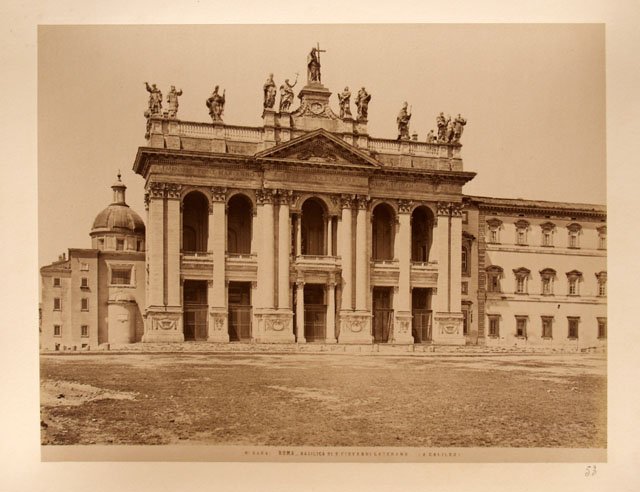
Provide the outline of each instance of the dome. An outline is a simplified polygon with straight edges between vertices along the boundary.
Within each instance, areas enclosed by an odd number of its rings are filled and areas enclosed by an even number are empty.
[[[145,226],[143,221],[140,216],[127,205],[125,199],[125,193],[126,187],[121,180],[121,174],[118,172],[117,180],[111,187],[113,191],[113,199],[112,203],[98,214],[94,220],[90,235],[92,236],[105,233],[118,233],[118,235],[135,235],[137,236],[145,234]]]
[[[127,205],[119,203],[115,203],[110,205],[99,213],[94,220],[91,232],[112,232],[131,233],[144,235],[145,231],[145,226],[143,221],[140,216]]]

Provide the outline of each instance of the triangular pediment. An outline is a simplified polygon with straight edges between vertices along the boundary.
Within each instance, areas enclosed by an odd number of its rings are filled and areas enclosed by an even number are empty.
[[[275,146],[260,152],[254,156],[260,160],[305,162],[332,165],[364,167],[377,167],[381,165],[367,153],[323,129],[318,129],[289,141]]]

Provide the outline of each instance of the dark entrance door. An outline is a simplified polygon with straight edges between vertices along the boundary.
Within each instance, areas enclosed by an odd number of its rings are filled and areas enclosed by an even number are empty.
[[[228,323],[230,341],[250,341],[252,336],[251,331],[251,320],[252,316],[251,297],[251,290],[249,282],[230,282],[228,296],[229,301],[228,304],[229,308]]]
[[[391,306],[391,288],[385,287],[374,287],[373,292],[373,335],[375,343],[387,343],[389,339],[391,328],[393,325],[394,312]]]
[[[183,288],[184,312],[183,318],[184,334],[185,340],[207,340],[208,334],[208,318],[207,313],[208,309],[207,300],[207,282],[198,280],[185,280]]]
[[[315,284],[309,284],[304,286],[304,324],[305,338],[308,342],[319,341],[324,341],[326,337],[326,305],[324,301],[325,293],[323,285]]]
[[[432,322],[431,299],[431,290],[422,288],[414,288],[412,292],[412,310],[413,320],[412,333],[415,343],[431,342],[432,338]]]

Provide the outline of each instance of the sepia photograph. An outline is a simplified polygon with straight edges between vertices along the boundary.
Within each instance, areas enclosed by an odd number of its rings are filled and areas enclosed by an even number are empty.
[[[605,462],[607,458],[607,244],[605,86],[605,30],[603,24],[314,24],[306,25],[39,25],[38,30],[38,170],[40,418],[43,461],[158,460],[365,462]]]

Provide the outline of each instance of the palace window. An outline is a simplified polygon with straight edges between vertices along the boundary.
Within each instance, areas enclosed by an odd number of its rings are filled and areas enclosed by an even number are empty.
[[[53,287],[60,287],[61,285],[60,278],[58,277],[54,277],[53,280]]]
[[[568,317],[568,338],[573,339],[577,339],[578,337],[578,329],[580,317]]]
[[[80,266],[80,270],[83,271],[89,271],[89,264],[87,263],[81,263]]]
[[[81,337],[89,337],[89,329],[88,325],[81,325]]]
[[[567,226],[568,232],[568,248],[580,248],[579,241],[579,237],[582,227],[578,223],[573,223]]]
[[[468,211],[463,211],[462,214],[462,223],[464,224],[468,224]]]
[[[541,276],[542,283],[542,287],[541,291],[542,295],[553,295],[553,284],[556,274],[555,270],[547,268],[539,272]]]
[[[529,223],[525,220],[519,220],[515,222],[516,232],[516,245],[527,245],[527,234],[529,227]]]
[[[542,323],[542,338],[552,338],[552,333],[553,317],[551,316],[543,316],[541,317]]]
[[[568,281],[568,290],[567,294],[571,296],[575,296],[579,295],[579,287],[580,281],[582,277],[582,273],[576,270],[566,273]]]
[[[597,319],[598,327],[597,331],[597,335],[599,339],[603,339],[607,338],[607,318],[603,317],[598,317]]]
[[[468,282],[462,282],[461,285],[461,292],[463,295],[467,295],[468,293]]]
[[[515,292],[518,294],[526,294],[528,291],[527,286],[528,288],[528,279],[531,271],[523,267],[521,267],[513,270],[515,276],[516,282],[516,288]]]
[[[550,222],[546,222],[548,223],[541,224],[542,234],[542,246],[547,247],[553,247],[553,234],[555,229],[555,225]]]
[[[88,278],[86,277],[82,277],[81,280],[81,288],[85,289],[88,288]]]
[[[124,250],[124,239],[117,239],[116,242],[116,250],[120,250],[118,251]]]
[[[88,311],[89,309],[89,299],[87,298],[82,298],[81,301],[81,311]]]
[[[499,337],[499,331],[500,319],[499,315],[490,315],[488,316],[489,320],[489,327],[488,336],[493,337]]]
[[[54,336],[59,337],[61,336],[61,325],[54,325]]]
[[[61,309],[61,299],[56,297],[56,298],[53,299],[53,310],[56,311],[60,311]]]
[[[131,285],[131,278],[132,266],[120,266],[118,267],[111,267],[111,285]]]
[[[527,336],[527,324],[528,318],[525,316],[516,316],[516,337],[522,338],[526,338]]]
[[[487,268],[487,292],[497,293],[501,292],[500,279],[503,273],[503,269],[501,267],[494,265]]]
[[[607,248],[607,228],[606,226],[602,226],[598,228],[597,227],[598,235],[598,249],[602,250],[606,250]]]
[[[487,236],[487,242],[490,243],[496,244],[500,242],[500,237],[499,232],[503,222],[496,218],[487,220],[488,233]]]
[[[598,288],[598,296],[603,297],[607,295],[607,273],[606,271],[602,271],[600,272],[595,274],[596,278],[597,278]]]

